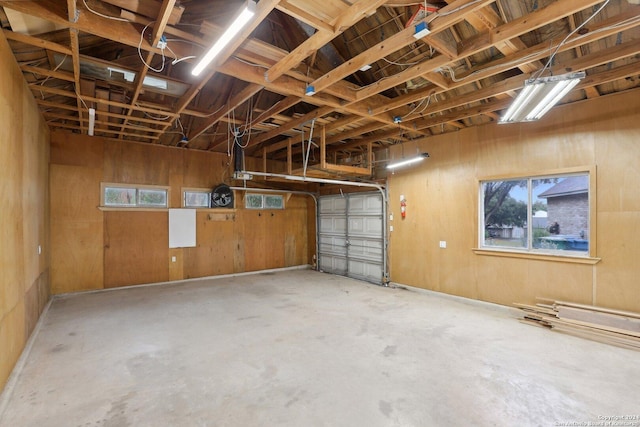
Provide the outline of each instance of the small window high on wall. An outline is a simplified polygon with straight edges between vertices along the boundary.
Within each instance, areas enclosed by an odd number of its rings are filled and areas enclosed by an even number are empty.
[[[589,256],[590,246],[591,198],[595,196],[591,188],[589,172],[573,173],[486,180],[480,181],[479,232],[480,248],[491,249],[521,251],[577,256]]]
[[[102,206],[113,208],[168,208],[168,187],[136,185],[102,183]]]
[[[281,195],[253,194],[249,193],[245,195],[245,208],[250,209],[284,209],[284,197]]]

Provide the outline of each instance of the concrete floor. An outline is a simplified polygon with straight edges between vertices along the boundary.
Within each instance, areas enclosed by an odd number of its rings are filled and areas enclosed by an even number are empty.
[[[289,271],[71,295],[56,298],[44,316],[29,353],[0,398],[0,426],[396,426],[515,426],[604,425],[602,417],[640,415],[640,353],[552,332],[519,323],[510,309],[420,291],[384,288],[344,278],[305,270]]]

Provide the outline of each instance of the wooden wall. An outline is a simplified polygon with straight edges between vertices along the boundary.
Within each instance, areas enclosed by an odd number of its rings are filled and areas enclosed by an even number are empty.
[[[429,152],[431,157],[416,167],[398,171],[389,177],[390,209],[395,215],[390,241],[391,281],[467,297],[508,305],[514,302],[533,303],[538,296],[636,311],[640,311],[640,146],[640,92],[636,91],[608,96],[554,109],[538,123],[482,126],[430,138],[417,143],[405,144],[404,153]],[[595,165],[597,169],[596,224],[597,235],[596,254],[602,260],[595,265],[478,255],[471,250],[478,246],[478,179],[504,174],[534,174],[550,170]],[[399,220],[399,198],[401,194],[407,198],[407,219]],[[402,157],[400,146],[390,153],[395,158]],[[447,249],[438,248],[441,240],[447,241]]]
[[[3,125],[0,134],[0,256],[0,388],[1,392],[37,321],[49,298],[49,257],[48,186],[49,135],[47,127],[39,113],[35,101],[11,52],[4,35],[0,34],[0,115]],[[38,245],[42,251],[38,255]]]
[[[51,280],[53,293],[60,293],[184,279],[299,265],[311,263],[309,248],[315,235],[308,235],[309,207],[314,203],[308,196],[294,195],[285,203],[286,210],[244,210],[243,192],[236,192],[236,210],[197,210],[197,247],[168,249],[168,211],[100,210],[100,182],[170,186],[170,208],[182,207],[181,188],[211,188],[222,182],[227,182],[231,172],[226,155],[143,144],[128,143],[110,139],[58,132],[53,132],[51,138],[51,193],[52,271]],[[248,159],[248,167],[258,167]]]

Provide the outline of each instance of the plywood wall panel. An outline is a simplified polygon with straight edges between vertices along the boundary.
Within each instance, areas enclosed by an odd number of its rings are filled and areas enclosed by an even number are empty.
[[[286,209],[284,212],[284,221],[283,225],[284,229],[284,266],[293,266],[306,264],[309,240],[307,227],[297,227],[291,225],[295,224],[299,224],[303,217],[306,224],[307,208],[308,202],[313,203],[308,196],[292,196],[286,203]]]
[[[224,154],[187,151],[184,154],[184,186],[190,187],[212,188],[220,183],[227,182],[233,174],[233,165],[228,163],[232,160]]]
[[[640,290],[636,283],[640,273],[640,239],[635,231],[640,229],[640,148],[637,142],[640,138],[640,98],[637,91],[558,108],[538,123],[481,126],[405,144],[404,153],[426,151],[432,156],[416,167],[400,171],[389,177],[390,210],[396,214],[390,239],[391,279],[406,284],[504,304],[520,301],[534,302],[536,296],[600,304],[620,309],[640,311]],[[597,201],[596,205],[597,255],[603,259],[594,266],[581,264],[476,255],[472,249],[478,245],[478,179],[517,174],[524,176],[562,169],[593,166],[597,168]],[[398,220],[399,194],[407,197],[407,220]],[[402,147],[393,147],[391,157],[402,157]],[[436,247],[440,239],[447,242],[446,250]],[[410,217],[415,211],[421,220]]]
[[[185,248],[169,248],[169,280],[172,281],[181,280],[185,278],[184,271],[184,252]]]
[[[600,305],[631,311],[640,311],[639,303],[640,295],[640,269],[637,264],[640,256],[640,211],[625,211],[621,212],[600,212],[598,216],[598,255],[603,259],[596,268],[596,283],[597,289],[596,302]]]
[[[54,164],[80,166],[91,168],[102,168],[103,164],[104,139],[100,137],[93,137],[89,138],[84,135],[58,131],[52,131],[51,136],[51,163]]]
[[[0,319],[0,347],[2,350],[2,357],[0,360],[0,385],[4,386],[23,349],[26,342],[25,319],[24,301],[20,300],[15,306]]]
[[[103,254],[104,250],[103,243],[103,222],[98,221],[52,222],[51,244],[53,249],[51,256],[51,289],[53,294],[57,294],[89,290],[102,289],[104,273]]]
[[[99,289],[103,288],[103,213],[99,210],[100,200],[100,183],[102,176],[102,169],[52,164],[50,168],[51,200],[50,204],[51,218],[51,258],[52,262],[51,285],[53,293],[63,293],[84,290]]]
[[[0,230],[0,320],[0,392],[23,348],[44,306],[41,299],[48,299],[49,243],[48,192],[49,132],[4,36],[0,33],[0,116],[5,125],[0,133]],[[38,245],[42,246],[42,253],[38,255]],[[29,310],[25,310],[25,305],[29,305]]]
[[[224,274],[234,273],[235,213],[229,213],[220,215],[212,211],[199,211],[197,215],[197,240],[195,248],[185,248],[185,278],[203,277]]]
[[[168,212],[139,212],[112,211],[105,212],[104,227],[104,288],[169,281],[168,217]]]
[[[152,185],[168,186],[173,150],[160,146],[154,146],[147,144],[134,144],[123,141],[109,139],[104,141],[104,182]]]
[[[276,234],[269,235],[267,231],[267,223],[268,219],[266,211],[254,210],[247,210],[243,212],[243,223],[244,227],[243,234],[245,242],[250,244],[245,244],[244,251],[245,258],[244,265],[246,271],[254,271],[268,268],[271,263],[267,258],[270,256],[271,252],[276,250],[276,245],[275,240],[279,238]]]

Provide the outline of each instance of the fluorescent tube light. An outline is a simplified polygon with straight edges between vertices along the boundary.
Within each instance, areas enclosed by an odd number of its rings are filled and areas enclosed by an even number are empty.
[[[88,134],[89,136],[93,136],[94,134],[95,120],[95,109],[93,108],[89,108],[89,117]]]
[[[526,80],[524,87],[499,121],[500,124],[509,123],[534,121],[539,119],[555,105],[586,76],[585,72],[578,72],[554,76]]]
[[[419,162],[429,157],[429,154],[425,152],[415,157],[397,162],[389,164],[386,168],[389,169],[393,169],[409,165],[415,163]]]
[[[197,76],[203,71],[224,48],[241,30],[250,20],[255,15],[256,9],[256,3],[251,0],[247,0],[247,4],[235,20],[215,43],[195,67],[192,71],[192,75]]]

